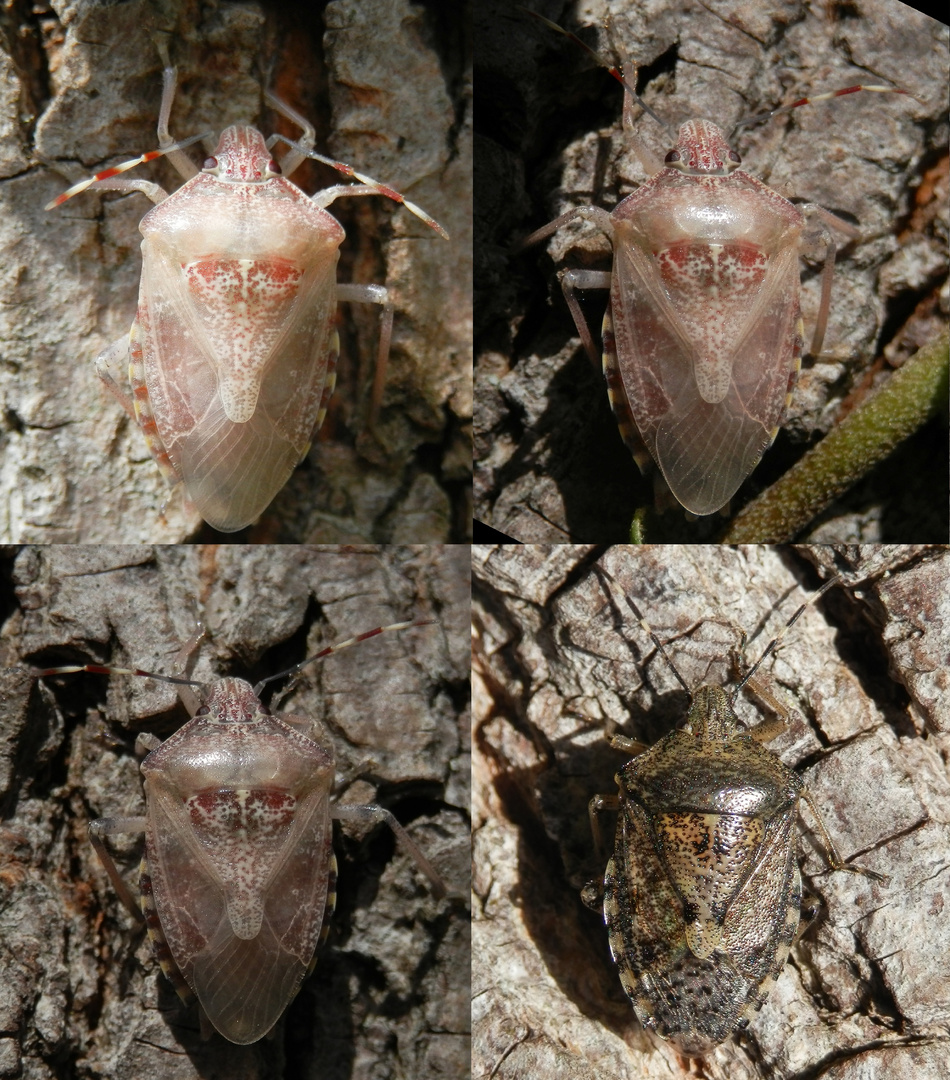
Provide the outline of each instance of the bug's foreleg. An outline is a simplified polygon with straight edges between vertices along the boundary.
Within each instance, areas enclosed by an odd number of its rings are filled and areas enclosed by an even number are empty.
[[[598,227],[612,240],[613,236],[613,228],[610,213],[601,208],[585,205],[570,210],[538,229],[515,246],[516,253],[536,244],[562,227],[577,219],[591,222]]]
[[[146,828],[146,817],[141,817],[95,819],[89,823],[89,838],[120,899],[137,921],[144,922],[144,917],[135,896],[120,874],[103,841],[103,836],[144,832]]]
[[[163,73],[163,86],[157,128],[159,146],[164,152],[173,166],[185,180],[191,179],[199,171],[192,161],[183,151],[175,145],[175,141],[170,134],[169,127],[170,117],[176,91],[177,77],[177,70],[171,63],[166,43],[163,38],[158,38],[156,44],[164,66]]]

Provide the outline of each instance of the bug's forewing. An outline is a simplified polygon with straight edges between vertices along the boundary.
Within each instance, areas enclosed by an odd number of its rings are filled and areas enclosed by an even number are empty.
[[[196,757],[193,745],[180,753],[170,740],[152,754],[166,754],[153,761],[146,775],[148,810],[146,850],[154,903],[171,956],[216,1029],[233,1043],[252,1043],[268,1032],[296,993],[315,952],[326,907],[331,843],[328,795],[332,781],[332,766],[310,740],[281,733],[279,742],[261,743],[259,772],[241,776],[241,761],[252,756],[251,736],[224,759]]]
[[[733,1003],[744,999],[749,980],[727,964],[717,964],[715,958],[699,959],[692,954],[687,943],[681,898],[676,892],[653,845],[648,824],[639,807],[628,803],[622,808],[615,851],[605,874],[604,912],[611,951],[624,987],[643,1026],[677,1043],[687,1053],[702,1053],[725,1039],[734,1029],[738,1018]],[[710,1009],[697,1022],[693,1005],[697,988],[705,985]]]
[[[606,872],[604,908],[611,948],[625,988],[642,1022],[689,1053],[700,1054],[726,1039],[761,1007],[785,962],[798,925],[801,893],[793,830],[800,784],[794,774],[749,740],[718,752],[709,762],[696,755],[692,734],[677,732],[622,769],[621,806],[615,850]],[[734,778],[748,775],[745,786]]]
[[[795,809],[768,822],[765,841],[756,856],[753,870],[731,903],[723,926],[722,947],[740,971],[759,985],[756,994],[751,1000],[753,1008],[761,1007],[784,966],[799,925],[801,902],[801,879],[797,864],[794,831]]]
[[[143,221],[143,269],[139,307],[132,339],[133,372],[138,349],[144,388],[133,388],[139,398],[147,388],[148,407],[169,460],[204,519],[220,531],[234,531],[252,522],[276,495],[306,451],[333,387],[337,348],[333,323],[338,247],[343,234],[335,220],[287,183],[296,196],[236,202],[188,191],[184,205],[159,204]]]
[[[679,502],[696,515],[713,513],[729,500],[772,442],[783,412],[800,354],[797,245],[790,237],[774,252],[751,252],[750,246],[733,242],[724,252],[711,251],[709,241],[674,248],[663,267],[630,221],[617,221],[611,304],[617,360],[629,405],[643,439]]]

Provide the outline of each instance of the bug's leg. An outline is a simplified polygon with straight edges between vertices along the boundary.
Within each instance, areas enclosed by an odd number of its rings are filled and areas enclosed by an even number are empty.
[[[387,810],[375,804],[353,805],[345,805],[335,804],[332,809],[332,817],[342,820],[382,822],[392,830],[396,838],[430,882],[433,893],[438,900],[447,896],[447,888],[441,877],[395,817]]]
[[[637,104],[631,94],[625,88],[622,116],[622,125],[626,144],[634,153],[648,176],[653,176],[664,168],[664,162],[649,149],[639,132],[634,116],[634,110]],[[622,44],[617,43],[625,79],[634,87],[637,79],[637,67],[625,54]]]
[[[144,918],[136,898],[120,874],[103,841],[103,836],[110,835],[145,832],[146,820],[143,816],[128,818],[111,818],[95,819],[89,823],[89,838],[120,899],[137,921],[144,922]]]
[[[638,756],[649,749],[649,745],[637,740],[631,739],[625,736],[613,734],[608,737],[611,748],[627,754],[632,757]]]
[[[620,799],[618,794],[597,794],[592,797],[588,804],[589,820],[597,858],[601,865],[606,855],[606,850],[599,816],[603,811],[617,812],[620,808]],[[581,891],[582,903],[593,910],[602,911],[606,879],[600,878],[588,882]],[[632,742],[621,737],[616,737],[625,742]]]
[[[596,879],[587,883],[582,889],[580,895],[585,906],[595,911],[602,912],[603,900],[605,885],[603,879]]]
[[[589,802],[588,807],[590,825],[598,860],[602,862],[606,854],[606,849],[603,839],[603,833],[600,822],[600,814],[607,811],[616,813],[620,807],[619,794],[595,794]]]
[[[144,376],[144,367],[142,359],[142,337],[137,319],[133,324],[130,333],[117,341],[101,352],[96,361],[97,373],[107,387],[142,430],[149,450],[156,464],[170,485],[174,487],[180,483],[181,479],[171,462],[158,432],[152,413]]]
[[[379,340],[379,344],[372,390],[369,419],[369,426],[372,431],[377,423],[385,381],[390,349],[393,325],[394,308],[388,297],[388,292],[385,287],[374,285],[350,285],[337,285],[337,299],[352,302],[377,304],[381,306]],[[318,417],[320,420],[325,412],[325,404],[321,402],[322,411]]]
[[[800,919],[797,931],[795,937],[795,944],[799,940],[812,924],[817,916],[821,906],[820,902],[817,898],[806,892],[803,892],[801,898]]]
[[[824,250],[821,279],[821,297],[810,349],[810,356],[817,357],[822,348],[830,310],[831,292],[837,248],[829,230],[824,226],[831,226],[852,240],[860,238],[860,232],[854,226],[816,204],[807,204],[801,208],[813,221],[803,236],[803,251],[809,254],[815,253],[820,249]]]
[[[177,81],[177,70],[171,63],[165,38],[156,38],[156,45],[163,63],[163,87],[157,126],[157,134],[160,149],[164,152],[173,166],[186,181],[199,173],[198,169],[187,155],[179,148],[175,148],[175,141],[171,136],[169,130],[170,115],[174,100]]]
[[[335,185],[317,192],[311,198],[311,202],[324,209],[338,198],[345,196],[381,196],[391,198],[400,203],[438,232],[445,239],[449,239],[448,234],[434,219],[419,207],[385,185],[374,182],[361,182],[357,184]],[[326,163],[332,161],[314,153],[307,156]]]
[[[97,374],[131,417],[135,419],[135,411],[132,396],[123,388],[128,386],[129,353],[129,335],[126,334],[100,353],[96,360]]]
[[[595,208],[591,207],[577,207],[559,216],[533,232],[514,246],[514,253],[517,254],[551,235],[560,228],[572,222],[577,218],[582,216],[581,211]]]
[[[755,742],[767,742],[777,737],[788,729],[791,714],[788,707],[780,701],[765,678],[760,675],[751,677],[747,680],[747,685],[754,694],[767,704],[777,716],[762,721],[750,729],[747,733]]]
[[[171,664],[171,673],[176,676],[184,676],[191,668],[191,661],[199,645],[207,636],[207,630],[205,626],[200,620],[196,620],[196,630],[179,648]],[[191,717],[195,715],[202,703],[201,696],[192,686],[182,684],[178,686],[179,698]],[[154,745],[148,746],[149,751],[161,743],[153,736],[144,735],[144,739],[155,739]],[[139,735],[136,741],[137,748],[143,735]]]
[[[158,46],[165,65],[162,100],[159,118],[158,133],[160,148],[143,154],[138,157],[103,170],[91,178],[78,182],[47,204],[46,210],[53,209],[83,191],[93,188],[101,190],[140,191],[156,205],[169,196],[159,185],[143,180],[114,179],[117,175],[161,156],[167,156],[179,172],[188,180],[199,172],[183,151],[184,147],[207,138],[212,133],[205,133],[177,142],[171,139],[168,130],[168,121],[175,91],[176,71],[170,65],[167,52],[163,42],[159,41]]]
[[[887,876],[864,868],[848,865],[842,860],[826,828],[816,805],[807,789],[803,789],[802,798],[807,803],[821,835],[826,860],[832,870],[853,873],[868,877],[886,884],[890,881]]]
[[[610,288],[611,274],[607,272],[575,270],[566,270],[559,275],[563,292],[588,357],[598,371],[601,362],[586,320],[574,293],[576,289]],[[609,239],[613,242],[613,224],[609,213],[601,208],[590,206],[581,206],[565,213],[534,232],[517,246],[516,252],[536,243],[550,235],[559,228],[577,219],[590,222],[602,230]]]
[[[89,189],[108,190],[128,193],[135,191],[142,193],[152,202],[157,205],[168,197],[168,193],[158,184],[142,179],[127,179],[116,178],[96,181],[89,185]]]
[[[281,171],[284,176],[290,176],[309,155],[315,144],[316,134],[313,125],[303,116],[269,91],[265,91],[263,100],[279,113],[301,128],[303,133],[298,139],[299,148],[292,147],[280,162]],[[271,136],[267,141],[268,150],[278,141],[276,136]]]
[[[611,273],[607,271],[565,270],[559,276],[562,290],[584,348],[595,369],[599,372],[601,367],[601,361],[588,325],[576,295],[577,289],[610,289]]]

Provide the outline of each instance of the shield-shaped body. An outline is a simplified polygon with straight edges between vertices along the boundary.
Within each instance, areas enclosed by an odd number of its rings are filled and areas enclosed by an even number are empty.
[[[611,950],[626,991],[643,1026],[674,1042],[685,1055],[703,1054],[746,1025],[765,1000],[784,965],[798,928],[801,904],[801,878],[796,862],[796,814],[803,781],[776,756],[744,733],[714,740],[690,731],[675,731],[625,766],[617,775],[621,803],[615,849],[605,875],[604,912]]]
[[[215,1028],[231,1042],[247,1045],[263,1037],[278,1020],[311,967],[327,913],[332,910],[335,876],[329,798],[333,777],[333,753],[264,709],[243,679],[223,679],[213,685],[207,702],[190,722],[149,754],[142,765],[147,797],[146,857],[142,883],[142,904],[158,959],[181,994],[183,981],[199,1001]]]
[[[344,231],[334,218],[289,181],[277,175],[262,136],[254,128],[234,127],[224,130],[215,157],[205,163],[205,169],[145,215],[141,223],[143,266],[137,315],[130,334],[129,373],[137,417],[155,459],[171,481],[180,481],[206,521],[220,531],[234,531],[252,522],[272,500],[309,447],[313,431],[320,425],[334,382],[338,344],[333,322],[336,305],[336,265]]]
[[[628,442],[634,441],[624,414],[629,410],[642,440],[677,500],[694,515],[711,514],[727,503],[775,437],[798,372],[802,346],[799,295],[798,253],[804,220],[801,211],[750,174],[732,169],[724,135],[709,121],[691,121],[679,131],[676,166],[666,167],[613,210],[614,252],[610,307],[605,324],[604,368],[617,418]]]

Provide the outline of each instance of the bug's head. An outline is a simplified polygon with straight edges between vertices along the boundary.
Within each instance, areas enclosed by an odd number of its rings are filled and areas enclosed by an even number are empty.
[[[729,696],[723,688],[715,685],[705,685],[700,687],[693,693],[687,719],[687,726],[692,735],[702,741],[727,741],[735,735],[739,727],[739,721]]]
[[[740,166],[741,158],[730,146],[723,131],[715,124],[710,121],[695,119],[687,122],[680,127],[675,146],[666,156],[665,164],[687,175],[727,175]]]
[[[204,161],[202,171],[209,174],[226,183],[264,183],[282,174],[281,168],[273,158],[260,132],[251,127],[230,126],[221,133],[215,153]]]

